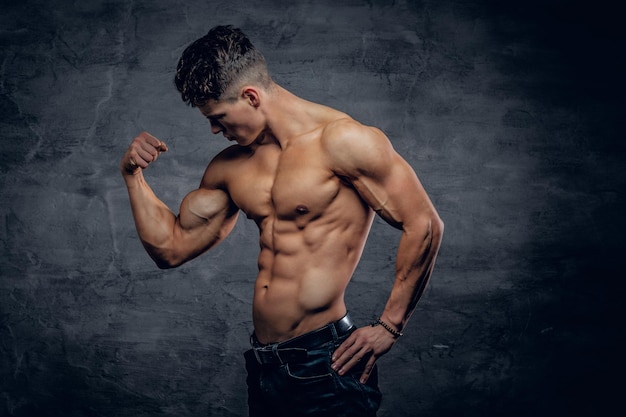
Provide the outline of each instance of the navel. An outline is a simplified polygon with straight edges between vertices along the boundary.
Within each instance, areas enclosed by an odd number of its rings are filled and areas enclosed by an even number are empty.
[[[295,210],[298,214],[303,215],[309,213],[309,209],[306,206],[302,205],[298,205]]]

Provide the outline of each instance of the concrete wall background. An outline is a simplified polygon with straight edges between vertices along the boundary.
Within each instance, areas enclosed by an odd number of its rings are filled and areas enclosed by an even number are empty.
[[[623,342],[621,296],[623,291],[624,203],[623,35],[616,12],[601,3],[585,6],[563,1],[533,1],[506,5],[493,1],[239,1],[27,1],[3,1],[0,19],[0,215],[0,416],[245,416],[245,378],[241,353],[247,348],[257,233],[253,223],[240,220],[231,237],[214,251],[177,270],[160,271],[152,264],[136,237],[124,185],[118,173],[118,161],[134,135],[144,128],[167,142],[171,150],[146,172],[158,195],[175,210],[184,194],[196,187],[208,160],[226,145],[194,110],[184,107],[171,81],[176,62],[184,47],[216,24],[230,23],[242,28],[265,53],[276,81],[301,96],[342,109],[364,123],[379,126],[418,173],[446,223],[446,236],[433,279],[403,338],[381,362],[382,416],[612,416],[618,350]],[[397,233],[377,220],[347,298],[352,311],[363,325],[382,309],[391,281]]]

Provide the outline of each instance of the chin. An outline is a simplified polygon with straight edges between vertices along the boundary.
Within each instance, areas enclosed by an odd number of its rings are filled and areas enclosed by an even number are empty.
[[[235,138],[232,140],[236,141],[238,145],[246,147],[251,145],[256,142],[253,140],[242,138]]]
[[[255,137],[239,137],[236,139],[239,144],[243,146],[249,146],[255,144],[257,144],[261,142],[263,138],[263,136],[262,136],[254,138]]]

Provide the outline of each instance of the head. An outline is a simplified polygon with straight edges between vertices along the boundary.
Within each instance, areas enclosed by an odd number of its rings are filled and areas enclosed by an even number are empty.
[[[209,100],[218,101],[238,99],[242,86],[251,85],[262,88],[270,88],[271,80],[264,57],[253,45],[241,30],[230,26],[217,26],[212,29],[204,36],[194,42],[185,49],[178,63],[175,79],[175,83],[185,102],[194,107],[204,106]]]

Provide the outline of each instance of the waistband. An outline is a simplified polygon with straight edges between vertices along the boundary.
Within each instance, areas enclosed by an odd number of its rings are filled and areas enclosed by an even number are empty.
[[[307,357],[307,349],[312,349],[334,340],[348,333],[356,327],[347,313],[342,319],[315,330],[285,341],[277,343],[264,345],[259,342],[253,333],[250,339],[253,348],[251,349],[260,365],[272,365],[305,361]]]

